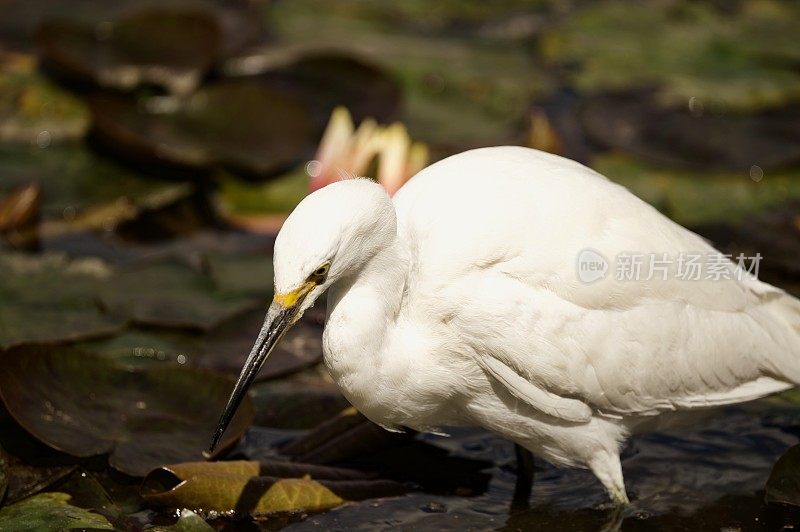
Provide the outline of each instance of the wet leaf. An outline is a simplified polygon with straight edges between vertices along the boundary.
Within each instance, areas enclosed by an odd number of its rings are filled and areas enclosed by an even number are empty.
[[[266,312],[267,300],[263,300],[263,307],[230,320],[220,326],[211,333],[200,347],[198,364],[203,367],[238,375],[256,339]],[[309,316],[305,316],[292,327],[272,353],[259,374],[257,380],[273,379],[291,374],[319,363],[322,358],[322,333],[323,327]]]
[[[287,429],[309,429],[331,418],[349,405],[335,385],[321,380],[299,379],[279,380],[257,384],[250,389],[256,415],[255,413],[254,425]]]
[[[185,185],[159,181],[117,164],[106,157],[100,156],[83,145],[52,146],[46,149],[0,146],[0,173],[3,177],[0,183],[0,194],[30,183],[37,183],[42,189],[41,211],[43,219],[76,225],[86,222],[88,217],[94,217],[95,223],[91,225],[96,228],[98,221],[102,222],[103,210],[113,209],[109,216],[114,216],[113,208],[140,211],[155,209],[185,196],[193,191]]]
[[[118,474],[113,477],[107,472],[92,471],[85,469],[78,469],[56,487],[57,491],[66,493],[70,495],[72,504],[82,508],[91,509],[107,518],[116,528],[122,530],[137,529],[141,526],[132,515],[144,508],[144,501],[139,494],[140,480]]]
[[[257,81],[223,81],[207,85],[185,99],[156,96],[140,100],[114,95],[99,95],[90,102],[98,137],[111,149],[117,153],[140,164],[149,163],[198,170],[224,167],[248,177],[262,179],[272,176],[297,164],[313,146],[315,140],[309,116],[299,101],[271,89]]]
[[[297,0],[276,4],[272,10],[275,31],[282,44],[353,54],[383,67],[399,82],[404,99],[401,119],[408,127],[411,137],[430,144],[435,152],[451,153],[470,147],[523,142],[523,120],[531,98],[548,93],[552,85],[547,72],[537,69],[525,48],[516,43],[483,38],[463,39],[452,33],[421,33],[416,29],[404,31],[397,24],[399,8],[392,4],[354,5],[350,3],[338,3],[338,7],[318,0]],[[383,13],[382,17],[394,21],[388,26],[377,24],[373,17],[362,17],[364,12]],[[430,5],[414,8],[429,11],[424,20],[430,21]]]
[[[44,532],[52,531],[57,532],[79,528],[113,530],[111,524],[102,516],[76,507],[69,504],[70,496],[63,493],[42,493],[6,507],[0,510],[0,530],[34,530]]]
[[[260,77],[270,86],[297,97],[306,103],[317,127],[321,130],[327,122],[334,108],[344,106],[352,112],[357,122],[371,117],[383,123],[396,119],[401,101],[401,93],[397,81],[380,67],[357,57],[311,49],[294,53],[295,60],[268,71]],[[251,68],[259,59],[258,55],[240,60]],[[271,65],[266,55],[265,68]],[[273,46],[266,53],[273,53]]]
[[[231,225],[248,231],[269,234],[277,234],[286,217],[309,192],[309,176],[303,168],[302,167],[264,183],[251,183],[228,174],[219,175],[219,186],[216,197],[221,216]]]
[[[104,23],[144,10],[166,10],[173,9],[192,12],[214,17],[222,33],[223,39],[222,47],[226,54],[234,53],[252,44],[263,36],[263,22],[261,18],[262,0],[120,0],[112,2],[104,0],[73,0],[67,3],[55,3],[49,0],[5,0],[3,4],[3,16],[0,20],[0,44],[12,49],[30,50],[34,44],[36,31],[43,20],[66,20],[88,27],[94,27],[99,35],[103,35]]]
[[[573,16],[565,17],[563,24],[551,25],[541,42],[541,52],[547,60],[561,64],[578,63],[580,67],[572,69],[571,81],[584,91],[601,91],[656,86],[659,103],[675,107],[685,107],[691,98],[708,107],[712,105],[744,111],[779,106],[800,98],[800,74],[793,65],[797,60],[797,47],[788,44],[800,30],[797,6],[792,3],[762,0],[737,3],[728,13],[717,12],[709,2],[681,2],[660,1],[643,3],[616,1],[589,4]]]
[[[580,110],[580,117],[583,127],[590,139],[598,145],[623,150],[657,165],[748,172],[755,166],[764,172],[800,163],[800,143],[795,141],[800,135],[800,105],[767,112],[745,115],[693,112],[691,108],[667,109],[660,107],[645,93],[626,93],[594,96],[585,101]]]
[[[34,145],[40,148],[48,148],[52,143],[83,138],[89,126],[89,113],[84,103],[73,95],[50,82],[37,71],[37,62],[32,56],[6,55],[0,53],[0,142]]]
[[[142,494],[149,503],[157,506],[219,512],[235,515],[260,515],[281,512],[301,511],[315,512],[335,507],[350,499],[396,495],[407,492],[402,485],[388,481],[372,480],[314,480],[308,475],[302,478],[280,478],[260,475],[270,469],[260,466],[258,462],[231,461],[223,462],[182,463],[163,467],[148,474],[143,483]]]
[[[783,454],[774,465],[766,484],[766,494],[765,498],[768,503],[779,503],[800,506],[800,446],[795,445]]]
[[[0,447],[0,504],[4,500],[8,485],[8,464],[6,458],[5,452]]]
[[[100,86],[126,90],[130,90],[141,84],[152,84],[166,87],[172,93],[187,94],[195,88],[220,53],[222,35],[216,19],[212,15],[198,11],[151,8],[135,12],[95,25],[87,25],[66,20],[52,20],[44,22],[39,29],[38,38],[41,50],[47,61],[61,72],[81,81],[87,81]]]
[[[16,231],[28,228],[35,224],[38,214],[41,198],[41,191],[38,185],[34,184],[29,184],[12,190],[11,192],[4,197],[0,198],[0,233],[5,233],[9,231]]]
[[[30,256],[12,253],[0,254],[0,270],[3,274],[0,278],[0,348],[29,343],[53,343],[107,335],[120,329],[125,320],[101,312],[95,301],[96,286],[110,275],[108,267],[100,261],[89,259],[70,261],[63,255]]]
[[[6,482],[5,503],[10,504],[35,494],[55,484],[75,470],[75,466],[43,465],[31,465],[16,457],[0,450],[0,459],[5,464]]]
[[[157,526],[147,529],[152,532],[213,532],[215,529],[208,524],[201,516],[196,513],[186,509],[182,509],[178,520],[175,524],[167,526]]]
[[[800,170],[763,171],[753,170],[752,177],[749,171],[737,173],[721,172],[699,172],[662,169],[616,153],[595,158],[590,165],[598,172],[623,185],[682,225],[692,226],[718,221],[735,223],[746,219],[754,214],[776,206],[790,199],[800,197]]]
[[[271,253],[263,252],[248,254],[235,254],[210,253],[205,256],[208,273],[217,287],[222,291],[229,294],[256,296],[261,297],[265,301],[271,299],[273,291],[273,266]]]
[[[138,370],[123,366],[105,358],[69,348],[22,347],[0,353],[0,395],[15,420],[38,439],[52,447],[78,457],[86,457],[109,453],[109,464],[121,472],[140,477],[160,464],[201,458],[233,384],[231,379],[208,372],[178,367],[157,366]],[[244,432],[252,419],[252,405],[247,398],[236,415],[224,441],[224,447],[232,445]]]
[[[104,307],[112,314],[126,317],[138,324],[208,330],[220,323],[256,306],[260,302],[251,297],[228,293],[217,288],[211,279],[190,267],[173,261],[162,261],[151,264],[126,268],[108,278],[98,293]]]

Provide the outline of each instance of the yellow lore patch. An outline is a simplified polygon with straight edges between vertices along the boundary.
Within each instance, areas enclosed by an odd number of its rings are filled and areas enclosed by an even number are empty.
[[[284,308],[289,308],[293,307],[317,285],[311,281],[307,281],[298,288],[290,292],[283,294],[276,294],[273,299],[274,303]]]

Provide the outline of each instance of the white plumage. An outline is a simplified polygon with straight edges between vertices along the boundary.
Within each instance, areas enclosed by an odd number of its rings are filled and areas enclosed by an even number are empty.
[[[473,150],[438,162],[416,175],[391,200],[379,186],[364,179],[339,181],[308,196],[289,217],[275,242],[276,301],[296,292],[320,264],[331,263],[327,274],[299,303],[298,315],[328,289],[328,307],[324,341],[325,364],[347,398],[367,417],[389,429],[408,427],[429,432],[448,425],[477,424],[508,438],[557,465],[590,468],[617,502],[627,501],[619,458],[620,443],[631,433],[653,427],[660,413],[741,402],[783,390],[800,383],[800,302],[776,288],[751,278],[689,281],[674,277],[621,281],[611,273],[593,284],[582,283],[576,272],[577,255],[587,247],[610,259],[623,252],[677,256],[683,253],[716,253],[708,243],[670,220],[620,186],[581,165],[557,156],[515,146]],[[735,274],[734,263],[724,267]]]

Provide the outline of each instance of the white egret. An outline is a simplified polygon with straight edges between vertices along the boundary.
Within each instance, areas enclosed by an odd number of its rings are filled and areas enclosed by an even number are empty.
[[[789,388],[800,382],[800,302],[782,291],[741,273],[731,261],[703,261],[722,275],[692,281],[677,277],[679,266],[625,280],[603,271],[602,262],[623,253],[678,257],[688,253],[717,254],[703,239],[673,222],[623,188],[582,165],[554,155],[518,147],[499,147],[474,150],[447,158],[418,173],[391,199],[380,186],[366,179],[344,180],[320,189],[303,200],[285,222],[274,248],[275,298],[222,418],[212,449],[254,377],[282,335],[325,290],[329,296],[324,337],[324,362],[346,398],[370,419],[391,431],[406,427],[429,432],[448,425],[478,425],[502,435],[556,465],[590,468],[617,503],[628,502],[619,457],[621,444],[630,434],[653,428],[670,413],[747,401]],[[587,248],[602,277],[582,281],[575,263]]]

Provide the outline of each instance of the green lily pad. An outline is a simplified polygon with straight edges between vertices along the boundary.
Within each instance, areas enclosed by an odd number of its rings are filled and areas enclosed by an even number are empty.
[[[192,268],[178,262],[163,261],[150,264],[126,268],[109,277],[99,290],[99,296],[103,306],[113,315],[124,316],[137,324],[207,330],[258,305],[260,301],[250,296],[227,292],[217,287],[211,279]]]
[[[308,476],[301,478],[280,478],[273,476],[262,476],[265,472],[258,462],[231,461],[225,462],[182,463],[163,467],[150,472],[143,482],[142,495],[152,505],[170,508],[188,508],[198,511],[213,511],[235,516],[267,514],[298,511],[317,512],[338,506],[346,501],[374,497],[398,495],[407,491],[402,485],[391,481],[371,480],[329,480],[322,478],[315,480]]]
[[[766,484],[766,493],[765,498],[767,502],[786,504],[794,506],[800,506],[800,446],[795,445],[783,454],[774,465]]]
[[[56,449],[78,457],[109,454],[109,463],[113,468],[133,476],[141,476],[164,463],[201,458],[233,384],[232,379],[209,372],[179,367],[157,366],[138,370],[123,366],[105,358],[69,348],[21,347],[0,353],[0,394],[9,412],[19,424],[39,440]],[[248,399],[240,408],[225,439],[224,446],[230,446],[245,432],[252,418],[252,405]]]
[[[139,529],[141,525],[132,514],[139,512],[144,508],[145,502],[139,494],[140,479],[133,479],[119,474],[113,475],[108,471],[94,471],[82,468],[74,472],[57,486],[57,490],[70,495],[72,504],[79,507],[93,510],[107,518],[116,529],[123,530]]]
[[[173,93],[186,94],[194,90],[220,53],[222,34],[217,21],[212,15],[198,11],[153,8],[139,11],[96,25],[85,25],[67,20],[52,20],[44,22],[39,28],[38,35],[41,50],[48,63],[63,73],[82,81],[88,81],[99,86],[130,90],[142,84],[153,84],[163,86]]]
[[[6,193],[15,188],[30,183],[37,183],[42,189],[41,212],[45,220],[69,222],[95,207],[126,203],[136,210],[152,209],[190,193],[191,189],[185,190],[186,185],[155,180],[118,164],[106,157],[100,156],[83,145],[52,146],[46,149],[0,145],[0,194]]]
[[[69,504],[70,496],[64,493],[42,493],[6,507],[0,510],[0,530],[34,530],[44,532],[60,532],[66,530],[85,528],[108,530],[114,529],[110,523],[102,516],[76,507]]]
[[[262,308],[247,313],[225,322],[207,336],[200,347],[199,358],[196,363],[200,366],[236,375],[240,372],[263,324],[267,303],[265,299]],[[272,353],[257,377],[258,381],[282,377],[312,366],[322,361],[322,335],[323,327],[309,316],[305,316],[292,327]]]
[[[297,0],[275,4],[270,13],[279,42],[284,45],[354,54],[384,68],[399,82],[404,98],[401,120],[408,128],[411,137],[432,145],[434,151],[451,153],[469,147],[522,142],[524,121],[531,99],[549,94],[553,84],[548,73],[534,64],[528,51],[516,41],[462,38],[451,33],[422,33],[416,28],[404,29],[398,26],[398,13],[410,8],[400,8],[393,4],[354,5],[348,2],[320,2],[316,0]],[[362,16],[363,12],[382,12],[381,18],[395,21],[388,25],[372,16]],[[435,13],[442,9],[437,6],[428,8]]]
[[[578,63],[578,68],[572,70],[571,80],[579,89],[591,92],[656,86],[658,101],[665,106],[684,107],[692,98],[708,107],[712,105],[743,111],[774,107],[800,99],[800,74],[795,67],[798,56],[797,47],[792,43],[800,31],[800,12],[794,3],[764,0],[738,3],[725,13],[717,10],[708,2],[688,2],[678,3],[663,1],[640,3],[613,0],[589,4],[559,24],[551,26],[541,41],[540,50],[547,61],[563,64]]]
[[[233,254],[210,253],[205,256],[209,275],[219,289],[227,293],[262,297],[266,301],[271,300],[273,293],[273,265],[271,253]]]
[[[30,256],[12,253],[0,254],[0,270],[3,274],[0,278],[0,349],[28,343],[56,343],[106,335],[116,332],[124,325],[125,319],[109,315],[99,309],[95,300],[96,286],[110,275],[110,269],[100,261],[89,259],[70,261],[63,255]]]
[[[600,95],[587,99],[581,107],[580,116],[583,127],[590,139],[601,146],[620,149],[659,165],[705,169],[714,169],[747,172],[755,165],[764,171],[788,167],[800,163],[800,143],[795,139],[800,138],[800,105],[773,111],[746,115],[723,115],[693,112],[689,107],[678,109],[666,109],[659,106],[645,93],[625,93]]]
[[[255,80],[213,82],[185,99],[157,96],[137,100],[117,95],[100,95],[91,99],[90,104],[98,137],[113,151],[140,164],[148,162],[164,166],[202,170],[223,167],[251,178],[265,179],[295,165],[314,147],[316,140],[309,115],[300,102]]]
[[[397,81],[382,68],[369,62],[346,54],[309,50],[294,61],[264,73],[262,79],[270,86],[293,95],[304,101],[320,131],[324,128],[336,106],[344,106],[349,110],[357,123],[370,116],[383,124],[397,118],[401,100],[400,88]]]
[[[251,183],[237,178],[229,174],[220,174],[218,181],[219,185],[216,196],[221,215],[233,225],[242,225],[245,221],[263,220],[265,216],[276,215],[284,216],[293,210],[309,192],[309,176],[303,168],[302,167],[264,183]],[[275,228],[279,227],[280,223],[276,221]]]
[[[251,388],[250,394],[253,400],[255,412],[254,425],[286,429],[310,429],[335,416],[349,404],[335,385],[326,381],[306,379],[293,379],[258,383]]]
[[[181,509],[179,518],[175,524],[166,526],[157,526],[147,529],[152,532],[214,532],[215,529],[208,524],[199,514],[187,509]]]
[[[595,170],[630,189],[634,193],[657,208],[682,225],[693,226],[718,221],[737,223],[752,215],[781,204],[790,199],[800,197],[800,170],[785,170],[763,171],[759,168],[740,173],[718,172],[695,172],[658,168],[616,153],[595,158],[591,165]]]
[[[225,0],[119,0],[112,2],[104,0],[73,0],[67,3],[53,2],[49,0],[5,0],[3,4],[3,15],[0,19],[0,47],[29,51],[35,43],[36,31],[44,20],[67,20],[87,27],[94,26],[100,36],[109,22],[142,10],[159,10],[172,9],[195,12],[215,18],[222,33],[222,50],[227,55],[237,52],[259,40],[263,35],[263,23],[261,12],[264,2],[260,0],[231,1]]]
[[[84,102],[50,82],[36,70],[36,60],[27,56],[14,57],[10,59],[0,59],[0,142],[36,145],[45,148],[56,142],[79,139],[83,137],[89,127],[89,114]]]

